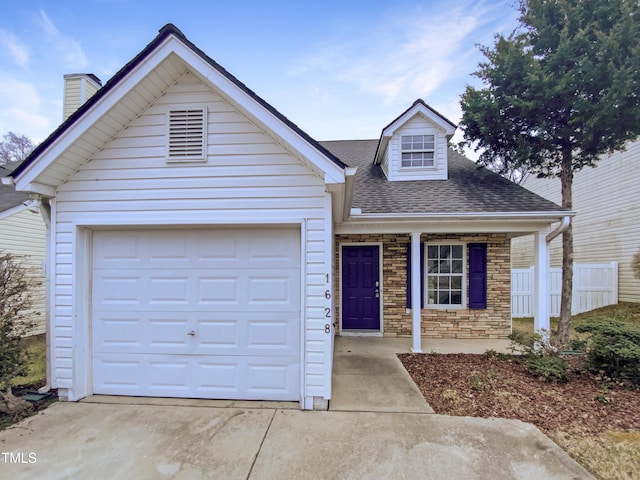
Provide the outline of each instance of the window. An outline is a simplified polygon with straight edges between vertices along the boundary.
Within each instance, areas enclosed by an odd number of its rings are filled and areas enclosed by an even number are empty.
[[[408,136],[401,136],[401,167],[435,167],[435,135],[410,135]]]
[[[454,306],[463,306],[464,300],[464,266],[465,262],[464,253],[464,249],[462,244],[440,244],[438,245],[427,245],[426,262],[427,303],[431,305]]]
[[[487,309],[487,243],[471,243],[451,242],[449,243],[420,243],[420,268],[422,308],[445,308],[466,307],[470,309]],[[407,247],[407,308],[412,308],[411,289],[411,243]]]
[[[206,134],[207,112],[206,108],[197,107],[199,108],[193,108],[169,110],[168,115],[168,123],[169,127],[168,136],[168,152],[167,161],[174,162],[181,162],[206,161]]]

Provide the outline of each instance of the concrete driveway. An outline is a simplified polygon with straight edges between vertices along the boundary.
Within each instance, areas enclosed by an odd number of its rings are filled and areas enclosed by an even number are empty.
[[[164,398],[144,404],[58,403],[0,434],[0,478],[21,479],[189,479],[504,479],[583,479],[592,477],[535,427],[518,421],[441,416],[432,414],[369,412],[307,412],[283,408],[240,408],[207,401],[183,402]],[[136,399],[121,399],[121,403]]]
[[[494,479],[588,479],[592,477],[535,427],[518,421],[435,415],[393,352],[403,348],[402,342],[374,340],[341,340],[337,342],[334,358],[333,399],[327,412],[302,412],[294,402],[243,402],[96,396],[79,403],[58,403],[0,434],[0,478],[13,479],[202,479],[358,479]]]

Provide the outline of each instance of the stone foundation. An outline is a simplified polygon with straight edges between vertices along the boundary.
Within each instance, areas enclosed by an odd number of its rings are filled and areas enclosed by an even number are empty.
[[[441,241],[478,242],[487,243],[487,309],[445,309],[423,308],[421,314],[422,338],[505,338],[511,333],[510,264],[510,242],[504,234],[423,234],[420,242]],[[406,308],[407,301],[406,290],[407,280],[406,261],[407,244],[411,241],[408,234],[351,234],[336,236],[335,293],[336,320],[340,318],[340,243],[382,243],[382,259],[383,330],[385,336],[412,336],[411,310]]]

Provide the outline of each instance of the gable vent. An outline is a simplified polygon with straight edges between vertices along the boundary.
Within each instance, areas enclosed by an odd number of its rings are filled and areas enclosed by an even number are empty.
[[[169,111],[169,118],[168,161],[205,161],[206,135],[206,108],[189,108],[187,109],[173,109]]]

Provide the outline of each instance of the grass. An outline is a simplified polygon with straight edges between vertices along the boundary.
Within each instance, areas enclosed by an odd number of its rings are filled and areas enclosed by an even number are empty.
[[[29,361],[28,369],[28,375],[17,377],[13,379],[12,384],[15,387],[23,386],[41,383],[44,385],[46,378],[46,347],[45,334],[26,337],[22,339],[22,343],[27,352]]]
[[[606,318],[618,320],[629,323],[640,325],[640,303],[622,302],[616,305],[611,305],[572,316],[570,334],[571,338],[576,338],[577,334],[573,328],[577,325],[590,322],[600,318]],[[513,330],[528,332],[533,331],[533,318],[529,317],[527,318],[513,318],[512,321]],[[557,330],[559,319],[558,317],[552,317],[550,323],[552,334]]]
[[[622,480],[637,479],[640,467],[640,432],[634,431],[629,432],[609,431],[596,435],[580,435],[556,431],[549,434],[550,438],[566,451],[584,467],[599,478],[610,480]]]
[[[45,334],[22,338],[22,343],[26,350],[28,355],[28,371],[27,375],[14,378],[12,383],[14,394],[21,389],[36,389],[42,386],[46,383],[46,345]],[[21,418],[12,418],[11,416],[0,414],[0,431],[6,429]],[[34,404],[35,408],[32,413],[34,413],[46,407],[58,399],[55,395],[52,397]]]

